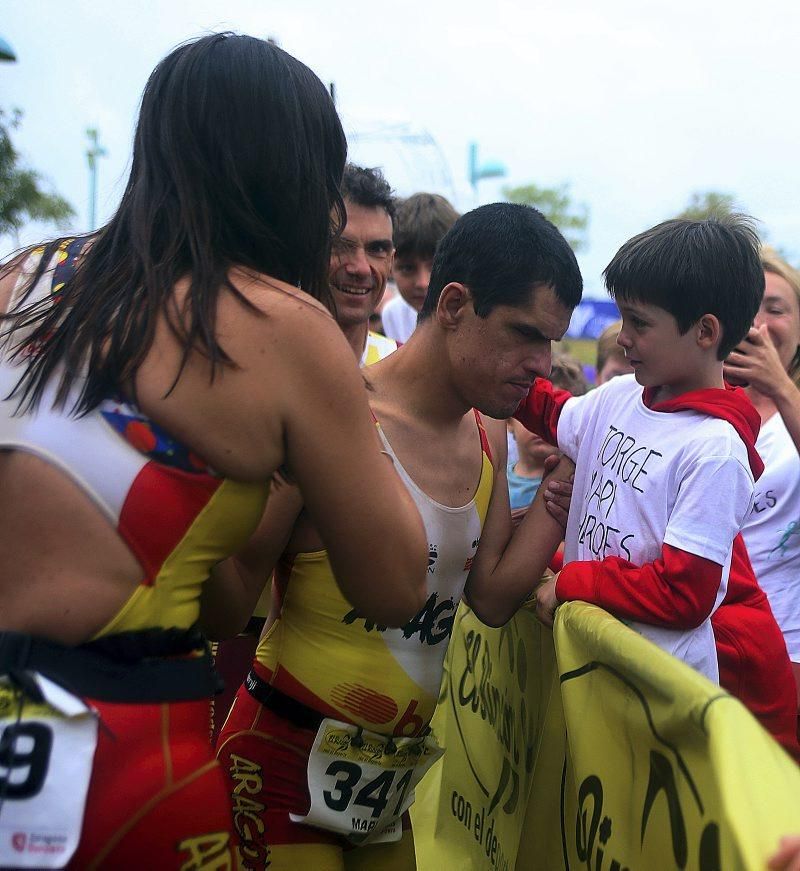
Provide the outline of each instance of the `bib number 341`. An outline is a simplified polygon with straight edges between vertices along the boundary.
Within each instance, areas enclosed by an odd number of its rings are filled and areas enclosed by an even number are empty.
[[[319,729],[308,761],[308,782],[311,805],[306,816],[291,814],[293,820],[341,834],[354,843],[397,841],[401,835],[401,816],[413,801],[413,790],[424,774],[442,752],[432,737],[392,739],[332,720],[324,720]]]
[[[399,778],[395,770],[384,770],[378,776],[362,785],[354,795],[354,790],[364,779],[364,772],[359,764],[343,760],[336,760],[327,767],[326,774],[336,778],[335,786],[330,790],[323,790],[323,797],[327,806],[337,812],[345,812],[351,803],[357,807],[370,809],[373,820],[381,817],[390,800],[396,803],[391,815],[397,817],[403,813],[405,800],[409,791],[413,770],[406,770]]]

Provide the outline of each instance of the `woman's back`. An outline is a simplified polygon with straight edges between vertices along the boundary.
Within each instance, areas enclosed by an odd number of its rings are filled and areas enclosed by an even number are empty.
[[[305,294],[278,281],[235,270],[230,277],[249,305],[229,294],[220,295],[216,323],[219,343],[236,363],[212,376],[209,360],[199,352],[191,353],[172,391],[184,350],[164,319],[159,321],[152,344],[124,396],[136,396],[139,413],[117,432],[111,423],[119,414],[120,397],[113,397],[80,418],[50,406],[53,385],[34,411],[12,418],[14,399],[1,403],[0,445],[13,420],[16,430],[36,422],[49,434],[50,446],[0,452],[0,515],[8,519],[0,528],[0,608],[4,627],[74,644],[113,631],[177,625],[185,628],[198,618],[200,587],[214,564],[240,547],[259,519],[270,475],[286,461],[287,429],[307,435],[292,461],[302,480],[305,469],[320,464],[313,419],[334,396],[354,398],[362,390],[346,344],[327,311]],[[143,454],[153,434],[140,437],[146,420],[187,449],[197,468],[173,468],[169,457]],[[328,467],[309,474],[321,502],[338,498],[326,485],[333,471]],[[340,476],[352,462],[354,479],[362,474],[347,442],[341,444],[334,462]],[[350,375],[320,389],[319,382],[336,370],[335,361]],[[185,301],[185,282],[176,286],[174,303],[179,311]],[[7,308],[12,276],[4,282],[0,303]],[[6,359],[2,365],[9,383],[18,376]],[[66,444],[78,460],[57,456]],[[345,417],[357,431],[355,408]],[[338,441],[327,423],[330,448]],[[361,414],[370,437],[372,429],[366,414]],[[316,366],[319,356],[329,361],[326,367]],[[312,393],[320,400],[309,408]],[[380,550],[393,549],[383,540]],[[51,283],[47,273],[39,283]]]

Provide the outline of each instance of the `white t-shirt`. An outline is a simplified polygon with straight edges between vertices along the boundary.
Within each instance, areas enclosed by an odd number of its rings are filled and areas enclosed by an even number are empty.
[[[411,306],[398,294],[387,303],[381,313],[381,320],[385,336],[405,344],[414,331],[417,323],[417,311]]]
[[[723,600],[727,584],[733,539],[740,530],[752,503],[754,483],[744,443],[731,424],[698,411],[654,412],[643,403],[641,387],[632,375],[620,376],[586,395],[567,400],[558,423],[558,447],[576,462],[575,482],[565,541],[565,564],[577,560],[601,560],[607,556],[618,556],[640,566],[660,558],[663,542],[723,566],[722,581],[714,608]],[[692,630],[663,628],[631,621],[631,626],[662,648],[715,681],[719,681],[716,649],[710,618]]]
[[[793,662],[800,662],[800,457],[780,414],[776,412],[761,428],[756,445],[766,469],[757,483],[753,506],[745,521],[742,532],[758,582],[767,595],[775,617],[785,638],[790,658]]]

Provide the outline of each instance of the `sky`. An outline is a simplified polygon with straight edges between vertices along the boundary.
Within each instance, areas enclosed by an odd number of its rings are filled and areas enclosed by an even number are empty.
[[[97,213],[100,224],[113,215],[125,183],[139,98],[150,71],[172,47],[190,37],[225,29],[275,39],[334,87],[355,162],[384,166],[389,182],[404,196],[418,189],[439,190],[463,210],[501,198],[503,184],[569,185],[571,197],[589,209],[588,246],[578,255],[589,296],[603,296],[601,270],[624,240],[683,209],[694,191],[714,190],[734,195],[738,208],[759,219],[762,236],[800,263],[800,135],[798,42],[800,6],[795,0],[672,0],[668,3],[649,0],[497,0],[493,2],[413,0],[390,4],[366,0],[281,0],[135,0],[2,0],[0,34],[16,51],[18,62],[0,64],[0,108],[20,107],[25,116],[13,139],[24,160],[74,205],[77,215],[70,230],[88,230],[87,127],[97,127],[107,155],[99,161]],[[469,142],[478,144],[480,160],[502,162],[506,177],[480,181],[476,194],[466,177]],[[50,231],[28,226],[20,235],[20,244],[36,241]],[[13,249],[14,239],[0,239],[0,255]]]

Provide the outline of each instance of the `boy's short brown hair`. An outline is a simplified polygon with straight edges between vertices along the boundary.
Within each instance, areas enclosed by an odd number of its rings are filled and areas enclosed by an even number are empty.
[[[567,390],[575,396],[580,396],[589,392],[591,386],[584,372],[582,365],[579,360],[566,352],[554,351],[552,355],[552,366],[549,379],[554,386],[560,389]]]
[[[432,260],[437,246],[440,240],[459,218],[459,214],[447,199],[440,195],[421,192],[398,202],[394,219],[394,244],[397,258],[418,257],[424,260]]]
[[[622,325],[622,321],[615,321],[603,330],[597,340],[596,357],[596,372],[599,374],[609,359],[616,357],[622,360],[626,360],[624,350],[621,346],[617,344],[616,340]]]

